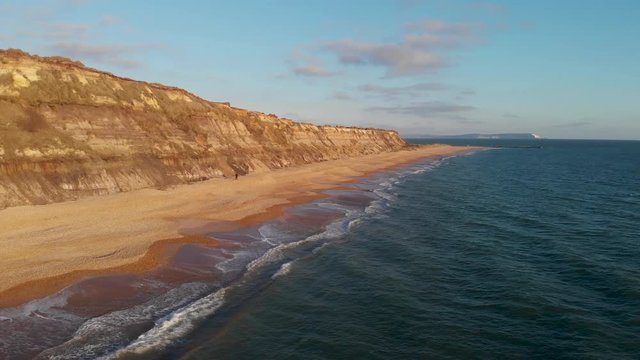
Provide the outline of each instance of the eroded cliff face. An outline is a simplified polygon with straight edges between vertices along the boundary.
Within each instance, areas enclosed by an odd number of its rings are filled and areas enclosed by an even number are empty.
[[[395,131],[315,125],[300,123],[270,115],[234,108],[228,104],[206,101],[181,89],[126,79],[92,69],[65,58],[32,56],[17,50],[0,51],[0,208],[28,204],[40,204],[75,199],[85,196],[114,193],[149,187],[163,187],[224,176],[353,156],[399,150],[408,146]]]

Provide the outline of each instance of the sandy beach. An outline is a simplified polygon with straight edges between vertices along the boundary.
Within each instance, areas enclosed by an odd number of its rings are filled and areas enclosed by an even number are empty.
[[[250,174],[237,179],[216,179],[164,190],[148,189],[106,196],[87,198],[71,202],[9,208],[0,211],[0,269],[0,307],[10,307],[50,294],[86,277],[110,273],[141,272],[155,267],[166,261],[177,248],[186,243],[201,243],[215,247],[215,241],[204,236],[210,230],[244,226],[264,221],[277,216],[287,207],[322,197],[321,191],[335,187],[371,173],[388,169],[427,157],[445,156],[475,149],[468,147],[454,147],[443,145],[433,145],[416,149],[312,164],[296,167]]]

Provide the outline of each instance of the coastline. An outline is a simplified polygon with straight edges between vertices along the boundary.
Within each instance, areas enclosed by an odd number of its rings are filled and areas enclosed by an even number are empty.
[[[392,169],[425,158],[451,155],[479,149],[474,147],[456,147],[444,145],[432,145],[409,150],[337,160],[251,174],[238,180],[218,179],[176,187],[168,190],[146,189],[105,196],[87,198],[72,202],[10,208],[0,211],[0,246],[5,250],[0,265],[4,270],[0,275],[0,307],[11,307],[52,294],[84,278],[110,274],[144,272],[162,265],[184,244],[199,244],[216,247],[216,240],[204,236],[208,231],[246,227],[278,217],[289,207],[324,197],[321,191],[337,188],[369,174]]]

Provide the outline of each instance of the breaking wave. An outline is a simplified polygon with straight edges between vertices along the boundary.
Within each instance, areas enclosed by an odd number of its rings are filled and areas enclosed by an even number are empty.
[[[316,253],[335,240],[342,238],[352,229],[365,223],[370,218],[382,216],[397,199],[394,188],[411,176],[428,171],[440,165],[441,160],[429,160],[406,168],[400,171],[381,174],[365,179],[354,185],[355,190],[338,190],[352,197],[365,199],[363,204],[340,200],[337,196],[298,206],[301,213],[309,212],[324,213],[328,211],[339,215],[336,220],[324,225],[313,234],[300,237],[307,229],[303,231],[281,219],[260,225],[242,242],[237,243],[235,247],[219,250],[218,261],[210,265],[227,276],[222,284],[188,283],[169,290],[165,293],[139,305],[87,320],[78,328],[70,339],[61,345],[47,350],[40,354],[40,358],[65,359],[95,358],[112,359],[123,355],[161,352],[196,329],[201,322],[212,317],[232,299],[229,292],[257,281],[269,281],[290,273],[294,264]],[[7,323],[7,317],[0,312],[0,323]],[[252,276],[256,281],[245,281]]]

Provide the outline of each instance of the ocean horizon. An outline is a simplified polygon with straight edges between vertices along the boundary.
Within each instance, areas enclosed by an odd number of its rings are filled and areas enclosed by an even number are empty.
[[[451,144],[494,147],[462,155],[428,159],[360,179],[349,188],[326,191],[326,198],[294,206],[281,217],[249,228],[208,234],[236,245],[225,249],[186,248],[176,267],[189,265],[192,272],[210,272],[201,279],[159,292],[145,303],[81,321],[56,309],[55,304],[39,304],[42,316],[63,324],[82,323],[67,341],[38,355],[42,358],[193,359],[341,359],[557,358],[632,359],[640,357],[640,307],[639,231],[640,215],[640,142],[537,140],[533,141],[451,140]],[[16,341],[21,336],[18,330],[2,341]]]
[[[525,358],[554,359],[634,359],[640,357],[640,267],[636,266],[640,250],[640,142],[620,141],[540,140],[449,140],[420,140],[461,145],[508,147],[418,164],[401,176],[386,174],[389,185],[385,190],[384,210],[363,221],[313,255],[288,262],[287,273],[257,292],[222,321],[210,320],[171,356],[183,359],[245,359],[256,358],[343,359],[356,358],[379,359]],[[517,148],[523,145],[542,148]]]
[[[46,0],[0,2],[0,360],[452,360],[481,359],[640,360],[640,46],[640,1],[395,0],[313,1],[155,1]]]

